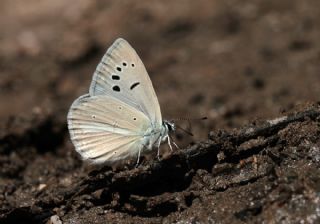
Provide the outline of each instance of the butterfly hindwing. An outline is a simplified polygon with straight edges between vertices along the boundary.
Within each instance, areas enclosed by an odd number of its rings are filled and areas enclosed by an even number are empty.
[[[133,107],[143,113],[149,118],[151,125],[155,128],[159,128],[162,124],[162,120],[159,103],[150,79],[144,66],[141,60],[134,49],[130,46],[128,42],[123,39],[118,38],[108,50],[97,67],[90,87],[90,96],[104,95],[111,96]]]
[[[77,99],[72,105],[69,111],[68,118],[68,126],[72,142],[74,143],[76,150],[81,154],[84,159],[88,159],[96,163],[107,161],[111,162],[116,160],[123,159],[129,156],[134,155],[143,147],[142,141],[144,132],[150,127],[150,121],[143,113],[131,106],[122,102],[119,100],[112,97],[103,95],[95,96],[91,96],[88,94]]]

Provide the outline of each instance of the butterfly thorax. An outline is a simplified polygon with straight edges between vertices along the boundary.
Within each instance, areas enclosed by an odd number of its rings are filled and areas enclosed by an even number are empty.
[[[163,121],[162,125],[157,129],[152,128],[148,131],[146,133],[144,136],[144,145],[145,145],[147,149],[151,150],[154,148],[160,147],[159,146],[160,144],[168,139],[169,135],[169,133],[175,131],[175,124],[172,122],[167,121]]]

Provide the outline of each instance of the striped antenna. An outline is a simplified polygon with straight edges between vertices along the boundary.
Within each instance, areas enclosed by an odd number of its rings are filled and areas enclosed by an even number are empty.
[[[189,125],[188,129],[191,129],[191,125],[190,121],[197,120],[206,120],[207,118],[208,117],[197,118],[193,118],[183,117],[185,118],[181,118],[171,119],[171,121],[188,121],[188,125]],[[179,129],[191,136],[194,136],[193,133],[181,127],[182,126],[175,125],[177,129]]]

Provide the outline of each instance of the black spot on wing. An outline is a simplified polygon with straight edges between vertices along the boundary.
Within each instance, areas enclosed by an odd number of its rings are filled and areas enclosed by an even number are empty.
[[[112,75],[112,79],[115,80],[120,80],[120,76],[116,75]]]
[[[135,82],[137,83],[132,84],[130,88],[130,90],[134,89],[136,87],[141,83],[139,82]]]
[[[112,89],[117,92],[120,92],[120,87],[116,85],[115,87],[114,85]]]

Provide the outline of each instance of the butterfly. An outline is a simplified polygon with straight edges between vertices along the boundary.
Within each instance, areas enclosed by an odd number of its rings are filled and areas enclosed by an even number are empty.
[[[171,141],[169,133],[175,131],[175,123],[162,119],[159,103],[152,84],[144,65],[136,52],[125,39],[119,38],[110,46],[95,70],[88,94],[82,96],[75,100],[71,106],[67,116],[69,133],[76,150],[83,158],[97,164],[104,163],[110,163],[136,156],[138,165],[142,150],[152,150],[158,147],[158,159],[160,143],[167,141],[172,151]],[[178,146],[172,141],[177,148]]]

